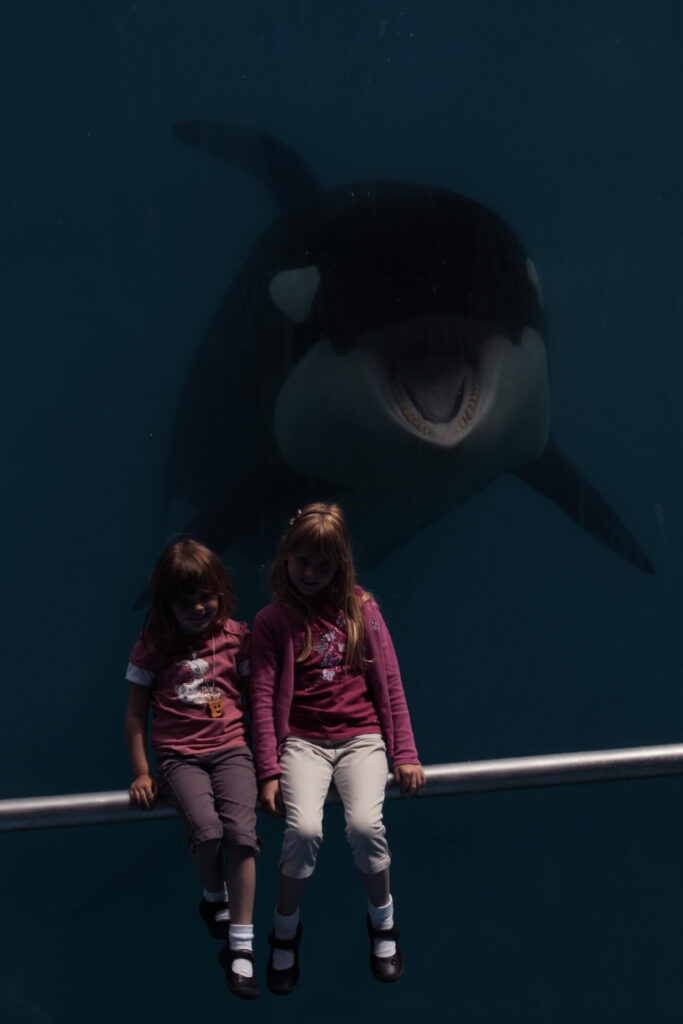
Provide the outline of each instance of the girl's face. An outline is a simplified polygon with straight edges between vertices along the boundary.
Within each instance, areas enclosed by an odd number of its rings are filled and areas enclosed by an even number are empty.
[[[183,633],[190,634],[198,634],[208,627],[217,615],[219,603],[217,595],[212,593],[199,591],[182,595],[172,602],[172,612]]]
[[[287,560],[287,569],[289,578],[295,589],[304,596],[311,597],[322,594],[331,583],[337,569],[336,563],[319,557],[316,553],[305,547],[299,546],[292,549]]]

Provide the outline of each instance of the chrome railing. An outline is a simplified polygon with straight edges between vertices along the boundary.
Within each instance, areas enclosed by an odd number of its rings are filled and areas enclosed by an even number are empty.
[[[418,794],[420,798],[502,790],[596,782],[619,781],[683,774],[683,744],[542,755],[424,766],[428,785]],[[127,790],[105,792],[0,800],[0,831],[10,831],[155,820],[175,816],[174,810],[161,802],[151,811],[143,811],[131,805]],[[387,799],[397,799],[400,795],[399,788],[390,774],[387,781]],[[338,803],[338,796],[331,790],[327,803]]]

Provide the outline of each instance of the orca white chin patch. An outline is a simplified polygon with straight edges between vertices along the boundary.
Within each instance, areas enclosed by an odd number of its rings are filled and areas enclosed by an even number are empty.
[[[320,284],[320,271],[316,265],[280,271],[270,281],[269,290],[270,296],[274,304],[292,323],[297,324],[303,323],[309,316],[311,305]]]
[[[396,405],[394,415],[401,418],[406,429],[438,448],[450,450],[465,445],[470,452],[475,448],[484,461],[491,459],[493,447],[498,446],[496,458],[508,468],[539,455],[547,440],[550,412],[548,371],[546,351],[540,335],[534,329],[526,328],[517,345],[504,335],[493,331],[478,340],[476,358],[458,355],[458,348],[454,345],[449,372],[426,378],[415,375],[403,385],[394,377],[391,382]]]
[[[410,474],[416,482],[438,480],[450,504],[464,499],[499,473],[537,458],[547,442],[549,423],[549,390],[546,351],[539,334],[528,327],[517,344],[491,326],[478,325],[476,343],[465,345],[463,323],[455,318],[444,318],[437,338],[432,324],[410,323],[362,338],[348,351],[339,355],[327,338],[316,344],[287,377],[275,406],[274,427],[281,453],[291,468],[337,484],[379,486]]]

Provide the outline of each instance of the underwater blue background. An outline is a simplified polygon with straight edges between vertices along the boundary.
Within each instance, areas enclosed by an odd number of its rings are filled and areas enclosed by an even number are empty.
[[[0,767],[3,797],[123,789],[130,779],[123,737],[126,659],[142,618],[132,605],[167,536],[164,479],[174,409],[200,335],[252,242],[277,213],[272,198],[245,173],[182,147],[170,134],[174,121],[194,117],[231,120],[266,130],[299,151],[325,186],[372,178],[434,183],[491,205],[519,234],[538,268],[550,321],[554,436],[621,514],[657,565],[652,578],[623,562],[513,477],[500,478],[479,496],[419,533],[362,577],[381,602],[399,654],[420,753],[425,763],[672,742],[681,740],[682,424],[683,14],[676,3],[404,0],[292,0],[5,3],[0,13],[4,107],[2,176],[3,480],[5,702]],[[287,1002],[264,993],[255,1007],[232,1000],[196,911],[199,892],[177,821],[2,835],[0,1010],[4,1022],[186,1020],[191,1016],[310,1021],[416,1017],[474,1022],[679,1021],[683,1012],[680,778],[387,804],[393,883],[407,966],[399,986],[377,986],[367,968],[364,897],[344,842],[341,812],[329,810],[324,850],[303,906],[306,933],[300,990]],[[255,923],[261,979],[275,893],[280,826],[264,819]],[[266,549],[260,566],[231,562],[246,619],[265,601]]]

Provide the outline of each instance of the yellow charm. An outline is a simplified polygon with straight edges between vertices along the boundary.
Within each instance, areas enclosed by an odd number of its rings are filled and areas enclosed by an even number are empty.
[[[221,699],[217,699],[213,700],[209,700],[207,705],[209,710],[210,717],[215,718],[223,717],[224,713],[224,707]]]

